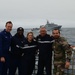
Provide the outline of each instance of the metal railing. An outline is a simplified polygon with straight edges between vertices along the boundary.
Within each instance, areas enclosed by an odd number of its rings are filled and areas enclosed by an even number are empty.
[[[71,60],[71,64],[69,69],[65,69],[65,74],[63,75],[75,75],[75,49],[73,49],[72,54]],[[34,60],[36,60],[35,64],[35,68],[32,75],[36,75],[38,68],[38,55],[36,55],[36,59]],[[53,67],[54,69],[53,65],[53,61],[52,64],[52,75],[53,75]],[[46,75],[45,69],[44,71],[44,75]],[[53,58],[52,57],[52,59],[53,59]]]
[[[71,63],[70,68],[69,69],[65,69],[65,74],[63,75],[75,75],[75,48],[72,52]],[[33,70],[33,74],[31,75],[36,75],[37,74],[38,66],[38,55],[36,55],[35,64],[35,69]],[[52,75],[53,75],[53,70],[54,66],[53,65],[53,61],[52,64]],[[46,75],[45,68],[44,70],[44,75]],[[18,75],[17,73],[16,75]],[[52,57],[52,59],[53,59],[53,58]]]

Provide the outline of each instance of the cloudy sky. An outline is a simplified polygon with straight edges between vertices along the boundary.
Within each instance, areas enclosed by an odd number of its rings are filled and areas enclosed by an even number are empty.
[[[25,28],[39,27],[41,25],[46,24],[46,21],[49,20],[49,22],[53,22],[57,24],[62,25],[64,27],[75,27],[75,0],[0,0],[0,28],[3,28],[6,22],[6,21],[11,20],[13,22],[14,26],[14,28],[18,28],[16,27],[21,26]]]

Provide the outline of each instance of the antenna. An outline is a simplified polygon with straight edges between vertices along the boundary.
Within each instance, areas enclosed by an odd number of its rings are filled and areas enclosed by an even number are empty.
[[[47,24],[50,24],[48,20],[47,19]]]

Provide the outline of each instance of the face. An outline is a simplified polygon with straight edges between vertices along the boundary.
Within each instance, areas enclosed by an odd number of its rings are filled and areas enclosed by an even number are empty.
[[[41,36],[45,36],[46,34],[46,29],[45,28],[41,28],[40,30],[40,34]]]
[[[60,34],[58,30],[53,30],[52,34],[55,39],[56,39],[60,37]]]
[[[23,31],[19,30],[21,31],[16,32],[18,33],[18,35],[22,36],[23,35]]]
[[[31,33],[29,33],[27,37],[30,42],[33,38],[33,34]]]
[[[6,31],[9,32],[13,29],[12,28],[13,25],[9,23],[4,27],[6,27]]]

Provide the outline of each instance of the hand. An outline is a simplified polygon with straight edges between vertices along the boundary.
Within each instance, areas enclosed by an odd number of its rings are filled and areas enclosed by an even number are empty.
[[[5,58],[3,57],[1,57],[0,61],[3,62],[5,62]]]
[[[16,45],[17,48],[20,48],[18,47],[20,46]]]
[[[65,66],[66,69],[69,69],[70,66],[70,62],[66,61]]]

